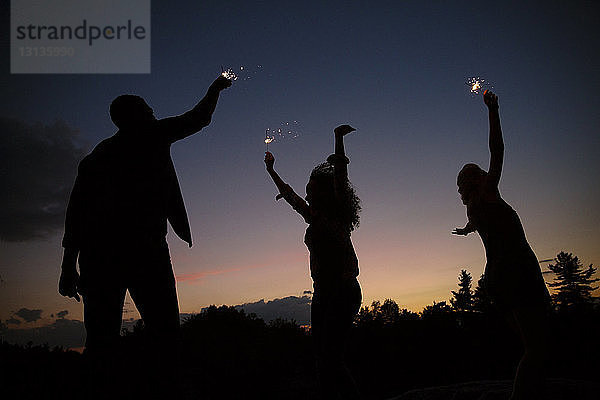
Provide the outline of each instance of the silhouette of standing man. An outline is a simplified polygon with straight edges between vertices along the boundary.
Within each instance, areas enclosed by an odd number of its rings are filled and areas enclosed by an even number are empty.
[[[179,323],[179,312],[175,281],[166,238],[168,220],[177,235],[192,247],[191,233],[181,192],[170,153],[171,144],[197,132],[210,123],[221,91],[231,85],[231,80],[221,76],[212,83],[203,99],[191,110],[181,115],[160,120],[155,118],[153,111],[141,97],[130,95],[119,95],[110,105],[110,117],[119,130],[116,134],[100,143],[80,163],[67,210],[63,242],[64,252],[59,287],[60,294],[80,300],[79,293],[84,299],[84,322],[87,334],[84,352],[97,363],[110,363],[119,339],[125,294],[128,290],[144,322],[146,334],[153,346],[156,362],[166,369],[174,367],[168,361],[174,361]],[[76,266],[79,261],[79,274]]]

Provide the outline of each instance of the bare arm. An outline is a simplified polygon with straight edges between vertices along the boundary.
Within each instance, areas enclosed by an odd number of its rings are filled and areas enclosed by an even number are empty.
[[[334,165],[334,190],[337,198],[343,198],[343,191],[348,179],[348,171],[347,166],[349,161],[345,154],[344,143],[344,136],[351,132],[355,131],[355,129],[348,125],[341,125],[334,129],[335,143],[335,153],[328,157],[327,161]]]
[[[504,146],[500,122],[498,100],[497,96],[493,93],[487,90],[484,95],[484,101],[489,110],[489,124],[490,128],[489,135],[490,163],[488,171],[488,181],[496,187],[499,183],[503,166]]]
[[[302,216],[307,223],[310,223],[310,210],[307,202],[294,192],[292,188],[282,180],[273,167],[275,161],[274,157],[270,152],[266,152],[265,157],[265,162],[267,171],[271,177],[278,189],[279,193],[276,198],[277,200],[283,197],[292,207],[296,211]]]
[[[220,75],[211,85],[203,99],[191,110],[181,115],[162,119],[157,121],[158,129],[165,134],[169,143],[171,143],[189,136],[199,131],[206,126],[210,124],[213,112],[214,112],[218,101],[220,92],[231,85],[231,80]]]
[[[473,225],[471,221],[468,221],[464,228],[455,228],[452,232],[452,234],[465,236],[475,231],[476,229],[474,225]]]

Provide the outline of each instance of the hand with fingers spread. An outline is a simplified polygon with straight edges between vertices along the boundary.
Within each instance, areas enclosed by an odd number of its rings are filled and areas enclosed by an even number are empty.
[[[452,232],[452,234],[459,235],[467,236],[470,232],[465,228],[460,228],[456,227]]]

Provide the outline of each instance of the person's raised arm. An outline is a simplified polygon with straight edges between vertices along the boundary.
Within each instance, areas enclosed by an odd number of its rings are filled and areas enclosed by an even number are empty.
[[[496,186],[499,184],[503,165],[504,147],[500,122],[499,112],[498,97],[490,91],[486,91],[483,96],[484,102],[488,108],[489,112],[489,137],[490,163],[488,171],[488,178],[489,182]]]
[[[344,141],[344,136],[351,132],[355,131],[355,129],[349,125],[340,125],[334,129],[335,145],[335,153],[326,160],[334,166],[334,189],[335,193],[338,198],[344,198],[344,194],[341,192],[344,190],[348,176],[348,171],[347,166],[350,160],[345,156]]]
[[[231,86],[231,80],[223,76],[219,76],[211,85],[203,99],[191,110],[179,116],[165,118],[157,121],[159,129],[166,137],[170,144],[191,135],[199,131],[206,126],[210,124],[213,112],[214,112],[219,98],[219,95],[222,90]]]
[[[272,153],[266,151],[264,161],[266,165],[266,169],[280,193],[276,196],[276,200],[283,198],[291,205],[293,209],[301,215],[307,223],[310,223],[310,210],[307,202],[294,192],[292,188],[282,180],[274,169],[274,165],[275,159]]]

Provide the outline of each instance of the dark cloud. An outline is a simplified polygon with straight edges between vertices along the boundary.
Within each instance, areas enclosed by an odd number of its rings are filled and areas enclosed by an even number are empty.
[[[21,322],[20,320],[13,317],[12,317],[6,320],[7,325],[8,324],[12,324],[17,325],[21,324]]]
[[[20,310],[14,313],[14,315],[19,317],[25,321],[28,322],[32,322],[36,321],[41,318],[41,313],[42,315],[43,310],[39,309],[32,310],[25,308],[21,308]]]
[[[48,344],[50,346],[61,346],[67,348],[75,348],[84,346],[85,336],[85,331],[83,322],[78,320],[62,319],[57,319],[51,324],[43,327],[24,329],[8,329],[4,331],[3,338],[7,343],[26,344],[31,341],[34,345]]]
[[[0,118],[0,203],[0,240],[16,242],[45,237],[63,227],[66,206],[76,173],[77,163],[85,155],[85,150],[76,143],[78,132],[61,121],[48,125],[38,123],[32,125],[16,119]]]
[[[57,315],[57,318],[61,319],[65,318],[65,316],[69,314],[69,312],[68,310],[65,310],[57,312],[56,317]]]
[[[295,320],[298,324],[303,325],[310,324],[310,309],[312,297],[308,295],[304,295],[300,297],[296,296],[290,296],[265,302],[264,299],[253,303],[246,303],[235,307],[239,309],[243,309],[246,313],[253,313],[267,322],[278,318],[282,318],[290,320]]]

